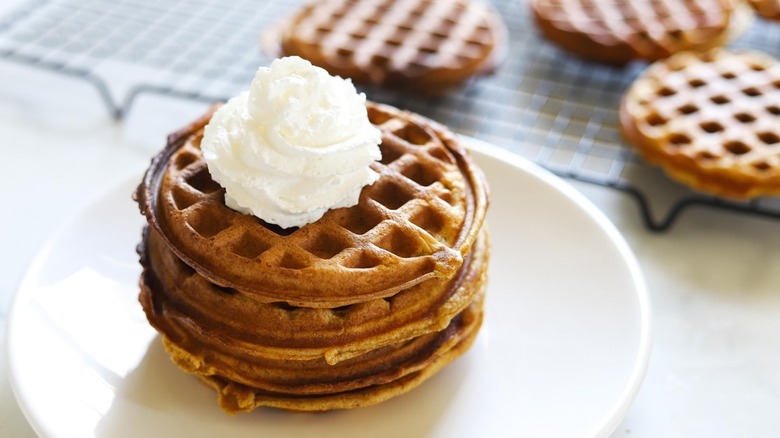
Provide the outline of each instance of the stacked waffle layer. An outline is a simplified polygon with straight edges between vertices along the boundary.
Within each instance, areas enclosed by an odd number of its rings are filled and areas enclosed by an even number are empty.
[[[382,160],[371,165],[381,178],[363,191],[357,206],[328,211],[319,221],[298,228],[282,229],[225,207],[223,189],[212,180],[198,145],[210,114],[169,138],[168,146],[154,159],[134,197],[148,221],[139,249],[142,268],[140,300],[149,321],[162,335],[163,343],[176,364],[218,390],[220,407],[231,413],[268,405],[292,410],[319,411],[372,405],[412,389],[469,349],[481,325],[490,244],[484,222],[489,196],[484,178],[459,140],[441,125],[411,113],[369,102],[369,120],[382,131]]]

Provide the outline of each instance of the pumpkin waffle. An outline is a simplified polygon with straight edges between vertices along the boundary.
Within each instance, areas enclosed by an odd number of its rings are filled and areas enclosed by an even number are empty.
[[[208,381],[220,381],[238,388],[248,388],[257,395],[272,396],[281,399],[298,399],[298,410],[322,410],[322,399],[340,399],[344,393],[383,390],[383,385],[394,388],[393,382],[404,382],[416,375],[431,375],[421,372],[452,350],[462,352],[461,348],[464,341],[470,342],[476,334],[481,322],[483,294],[481,290],[475,299],[465,310],[454,317],[445,329],[427,333],[415,338],[378,348],[360,356],[331,365],[322,359],[301,361],[279,360],[259,358],[251,352],[235,352],[235,347],[224,340],[221,348],[203,345],[197,352],[180,345],[177,332],[163,332],[163,342],[175,363],[184,370]],[[220,396],[220,404],[229,412],[253,409],[262,405],[278,406],[274,404],[225,403],[223,399],[230,390],[222,390]],[[233,391],[232,398],[241,397],[240,392]],[[311,402],[316,402],[311,408],[305,408]],[[328,406],[327,409],[334,409],[338,406]]]
[[[329,210],[318,222],[298,228],[284,230],[228,208],[224,202],[224,190],[211,178],[199,147],[203,131],[210,114],[170,137],[168,145],[153,161],[135,195],[142,212],[179,258],[217,285],[238,289],[262,302],[282,302],[301,307],[337,307],[390,296],[429,279],[450,278],[459,270],[484,222],[488,199],[484,177],[473,163],[461,141],[441,126],[425,118],[387,106],[370,103],[368,107],[369,118],[382,132],[382,161],[371,165],[380,176],[377,182],[363,190],[357,207]]]
[[[266,391],[239,383],[214,375],[198,375],[202,381],[217,390],[219,397],[218,401],[221,408],[229,413],[246,412],[261,406],[280,408],[295,411],[324,411],[338,409],[348,409],[370,406],[403,394],[418,386],[468,350],[475,339],[483,319],[483,302],[481,296],[453,320],[451,325],[439,337],[442,346],[428,356],[421,359],[422,365],[413,367],[407,364],[400,365],[398,369],[392,372],[402,376],[384,383],[376,384],[345,391],[314,395],[299,395]]]
[[[622,64],[635,60],[646,60],[653,61],[665,58],[677,52],[691,50],[705,50],[723,45],[736,33],[740,32],[746,23],[746,13],[749,8],[738,7],[742,2],[733,0],[531,0],[532,13],[539,28],[544,36],[561,47],[583,58],[611,64]]]
[[[767,19],[773,20],[780,21],[780,0],[749,0],[749,3],[758,14]]]
[[[502,20],[492,7],[484,1],[472,0],[400,0],[391,2],[372,0],[325,0],[309,3],[282,25],[270,39],[278,41],[277,46],[282,55],[296,55],[306,59],[336,75],[352,79],[356,83],[369,83],[430,94],[440,94],[462,83],[473,76],[494,70],[505,50],[506,30]]]
[[[767,195],[780,195],[780,63],[767,55],[757,52],[732,52],[722,48],[704,53],[681,53],[650,66],[625,93],[621,104],[620,121],[625,139],[649,161],[658,164],[672,177],[696,189],[725,197],[744,199]]]
[[[156,231],[147,228],[139,250],[143,267],[141,302],[151,324],[177,342],[184,349],[194,351],[205,346],[239,356],[244,352],[259,360],[323,360],[332,365],[378,348],[444,329],[455,315],[463,310],[485,286],[489,251],[487,231],[483,231],[460,271],[450,280],[432,279],[414,286],[393,296],[335,308],[306,308],[277,303],[262,303],[241,292],[220,287],[207,280],[183,262],[169,249]]]
[[[458,315],[444,330],[427,333],[416,338],[379,348],[363,355],[340,362],[334,365],[327,363],[324,359],[301,361],[258,359],[253,356],[235,357],[219,353],[205,355],[191,353],[169,338],[165,339],[164,344],[175,362],[182,368],[194,374],[207,376],[216,375],[254,388],[286,395],[313,396],[342,392],[387,383],[424,368],[440,353],[450,349],[461,340]]]

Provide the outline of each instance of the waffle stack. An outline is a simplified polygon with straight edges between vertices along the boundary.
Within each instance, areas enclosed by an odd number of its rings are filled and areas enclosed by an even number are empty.
[[[488,235],[484,223],[488,200],[486,182],[459,140],[443,127],[422,117],[386,106],[368,103],[369,120],[382,131],[382,160],[371,165],[381,178],[363,190],[357,206],[329,211],[318,221],[299,228],[282,229],[225,207],[223,189],[212,180],[199,147],[210,114],[169,137],[167,147],[154,159],[134,197],[148,222],[138,249],[142,266],[140,301],[151,325],[159,331],[174,363],[218,390],[220,407],[231,413],[251,410],[262,405],[302,411],[319,411],[372,405],[414,388],[470,348],[481,324],[489,251]]]

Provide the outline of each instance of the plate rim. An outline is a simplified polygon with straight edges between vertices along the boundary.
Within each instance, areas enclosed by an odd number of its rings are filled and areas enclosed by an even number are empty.
[[[639,338],[638,349],[628,381],[610,412],[605,412],[604,418],[597,422],[597,429],[587,436],[609,436],[619,426],[639,393],[647,371],[652,348],[652,310],[646,282],[639,263],[632,249],[612,221],[588,198],[565,180],[528,159],[500,147],[475,138],[458,134],[465,142],[474,159],[478,160],[477,154],[508,164],[522,172],[532,175],[563,195],[586,213],[606,235],[625,263],[634,286],[632,293],[637,299],[639,319]],[[83,198],[45,239],[19,280],[9,303],[4,324],[4,364],[8,370],[8,382],[17,403],[29,426],[38,436],[50,436],[43,422],[38,422],[33,414],[34,410],[19,387],[16,368],[11,357],[11,348],[15,320],[19,312],[17,308],[29,297],[29,290],[48,255],[51,243],[63,237],[79,215],[87,208],[125,183],[137,178],[145,172],[146,166],[134,166]]]
[[[613,408],[611,413],[606,415],[602,426],[589,435],[594,437],[609,436],[615,431],[630,409],[640,390],[646,374],[652,351],[652,308],[646,281],[638,259],[623,235],[605,213],[581,192],[563,179],[528,159],[507,150],[475,138],[467,138],[470,150],[508,164],[537,177],[558,191],[585,211],[605,233],[621,255],[627,266],[635,287],[632,292],[636,295],[639,309],[639,347],[629,381]]]

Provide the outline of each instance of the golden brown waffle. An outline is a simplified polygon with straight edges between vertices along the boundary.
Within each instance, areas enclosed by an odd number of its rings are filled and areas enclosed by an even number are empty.
[[[332,74],[350,78],[357,83],[369,83],[433,94],[442,93],[460,84],[472,76],[493,70],[503,54],[506,34],[503,22],[488,3],[477,0],[406,0],[388,1],[366,0],[323,0],[309,3],[283,25],[278,38],[281,54],[300,56],[327,70]]]
[[[620,113],[621,126],[625,137],[648,161],[658,164],[672,177],[697,189],[725,197],[750,198],[766,195],[780,195],[780,62],[766,55],[756,52],[735,52],[719,49],[702,54],[682,53],[652,65],[637,79],[624,96]]]
[[[758,13],[765,18],[772,20],[780,20],[780,0],[749,0],[749,2],[754,9]]]
[[[743,26],[744,17],[736,18],[733,14],[737,0],[531,0],[533,16],[543,35],[563,48],[583,58],[608,63],[621,64],[640,59],[654,61],[684,50],[704,50],[722,45],[737,31],[733,25]]]
[[[405,365],[400,365],[398,374],[403,374],[399,378],[382,383],[334,393],[302,396],[266,391],[216,376],[200,375],[201,380],[216,389],[219,395],[218,401],[221,408],[229,413],[246,412],[261,406],[266,406],[298,411],[324,411],[338,409],[349,409],[373,405],[405,393],[418,386],[468,350],[475,339],[483,319],[483,299],[479,298],[456,318],[443,337],[446,341],[443,346],[424,359],[425,365],[411,372]]]
[[[168,338],[164,342],[174,361],[182,368],[194,374],[208,376],[214,375],[261,390],[291,396],[315,396],[349,391],[390,382],[426,367],[439,353],[449,350],[460,341],[462,336],[456,317],[444,330],[429,333],[413,339],[379,348],[361,356],[330,365],[322,359],[305,361],[275,360],[220,355],[217,349],[215,355],[192,354]]]
[[[393,296],[335,308],[305,308],[276,303],[262,303],[239,291],[222,288],[210,282],[176,257],[154,230],[147,229],[139,249],[143,268],[141,301],[150,323],[171,338],[183,349],[191,351],[208,348],[234,356],[250,356],[260,361],[277,360],[323,360],[331,364],[392,344],[444,329],[455,315],[463,310],[485,288],[489,247],[486,229],[481,235],[458,274],[447,280],[434,279],[416,285]]]
[[[427,119],[383,105],[368,104],[369,119],[382,131],[382,160],[371,167],[380,174],[379,180],[363,190],[357,206],[328,211],[319,221],[299,228],[284,230],[230,209],[224,204],[224,190],[212,180],[199,147],[203,129],[210,114],[169,139],[169,144],[153,161],[135,195],[142,212],[179,258],[211,281],[223,287],[239,289],[261,302],[279,302],[308,307],[336,307],[389,296],[429,279],[452,277],[460,268],[483,224],[487,205],[487,190],[483,175],[473,163],[462,142],[447,130]]]

